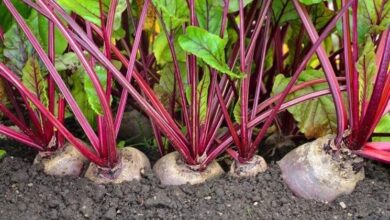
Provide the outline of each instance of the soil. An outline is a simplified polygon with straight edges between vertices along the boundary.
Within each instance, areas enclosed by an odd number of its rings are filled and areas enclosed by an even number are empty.
[[[365,163],[366,178],[359,183],[355,191],[350,195],[342,196],[330,204],[326,204],[297,198],[288,190],[281,178],[279,168],[275,162],[268,160],[269,168],[265,173],[252,178],[237,179],[226,175],[201,185],[192,186],[188,185],[167,187],[161,185],[151,171],[147,172],[142,180],[116,185],[97,185],[84,178],[68,177],[61,178],[45,175],[39,166],[31,165],[35,153],[28,150],[22,146],[10,141],[0,140],[0,147],[8,151],[8,156],[0,161],[0,219],[170,219],[296,219],[390,219],[390,166],[371,162]]]

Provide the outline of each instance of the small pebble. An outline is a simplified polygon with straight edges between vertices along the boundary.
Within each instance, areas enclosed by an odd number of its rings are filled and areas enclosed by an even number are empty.
[[[28,187],[32,187],[33,185],[33,183],[28,183],[27,185]]]
[[[253,205],[256,206],[258,205],[258,202],[254,202]]]
[[[208,200],[212,199],[211,198],[211,196],[207,196],[203,199]]]
[[[339,205],[344,209],[347,207],[345,203],[344,202],[340,202]]]

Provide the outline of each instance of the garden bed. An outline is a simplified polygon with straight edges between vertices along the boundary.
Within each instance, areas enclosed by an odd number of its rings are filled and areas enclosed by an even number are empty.
[[[281,179],[280,171],[275,162],[269,161],[269,168],[265,173],[254,178],[237,179],[225,176],[194,187],[189,185],[162,187],[152,173],[148,172],[141,181],[117,185],[97,185],[83,178],[66,177],[62,178],[45,175],[39,166],[31,166],[34,153],[23,148],[19,148],[16,143],[2,140],[1,147],[7,149],[8,155],[0,163],[0,219],[134,219],[157,218],[171,219],[175,218],[198,219],[341,219],[390,219],[390,171],[389,166],[367,161],[366,168],[366,177],[351,195],[341,197],[329,204],[325,204],[296,198],[288,189]]]

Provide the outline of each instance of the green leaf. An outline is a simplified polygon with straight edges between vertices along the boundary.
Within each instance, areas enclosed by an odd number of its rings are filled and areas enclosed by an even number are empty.
[[[97,95],[96,90],[90,78],[87,74],[84,74],[84,89],[86,93],[88,102],[90,106],[94,111],[96,114],[101,115],[103,114],[101,106],[101,104]],[[98,65],[96,66],[95,67],[95,71],[103,88],[106,88],[107,82],[107,74],[106,70],[102,67]]]
[[[4,3],[0,0],[0,27],[4,30],[2,31],[7,32],[10,27],[11,29],[12,24],[14,23],[13,18],[13,16],[9,12],[7,8]],[[31,8],[26,4],[19,0],[11,0],[11,1],[17,10],[22,16],[22,17],[27,18],[29,17],[31,12]]]
[[[200,105],[199,112],[199,119],[201,124],[205,123],[206,117],[207,117],[208,97],[208,93],[210,85],[210,74],[206,67],[206,69],[201,81],[199,82],[197,90],[199,99],[199,107]]]
[[[239,11],[239,0],[229,0],[229,13],[235,12]],[[252,2],[254,1],[252,0],[242,0],[244,1],[243,3],[244,7],[245,7]],[[215,1],[220,3],[219,4],[223,7],[224,5],[224,1],[222,0],[217,0]]]
[[[169,106],[169,101],[171,100],[174,88],[175,83],[174,71],[174,67],[173,63],[168,63],[158,72],[160,76],[160,78],[159,83],[154,85],[154,90],[159,99],[165,106]],[[186,67],[185,63],[179,62],[179,66],[182,77],[183,84],[186,88],[187,87],[186,83],[187,81]],[[180,104],[179,95],[177,91],[176,96],[175,98]],[[176,85],[176,92],[177,90],[178,92],[177,82]]]
[[[17,25],[18,24],[13,24],[5,34],[4,37],[4,47],[3,51],[4,59],[5,64],[14,72],[20,76],[22,75],[22,70],[26,63],[29,57],[31,57],[33,53],[33,49],[31,45]]]
[[[359,2],[358,7],[358,22],[359,20],[358,29],[362,27],[359,37],[364,40],[367,36],[365,35],[370,33],[377,34],[387,29],[390,22],[390,1],[386,0],[372,0],[368,1],[363,1]]]
[[[158,64],[162,65],[173,61],[167,38],[164,32],[160,32],[153,43],[153,52]],[[177,56],[177,60],[181,62],[185,62],[186,60],[186,55],[182,48],[179,46],[178,37],[179,35],[180,37],[180,32],[175,35],[174,45],[176,56]]]
[[[23,32],[16,23],[13,23],[4,36],[4,47],[3,49],[4,61],[9,68],[20,76],[22,74],[22,70],[27,61],[27,59],[35,54],[35,51]],[[40,15],[34,10],[29,16],[26,22],[41,45],[47,52],[48,38],[48,23],[44,16]],[[60,55],[64,52],[68,45],[68,44],[64,37],[60,33],[56,28],[55,33],[56,41],[55,39],[56,54]]]
[[[225,73],[232,77],[238,78],[242,78],[244,74],[237,74],[230,70],[228,66],[225,61],[225,54],[224,50],[227,42],[227,40],[222,39],[218,36],[211,33],[199,27],[189,26],[187,29],[187,33],[179,37],[179,43],[182,48],[186,51],[193,54],[202,60],[210,66],[220,72]]]
[[[279,25],[282,25],[290,21],[295,20],[299,18],[293,5],[291,0],[274,0],[276,1],[272,1],[272,18],[274,22],[278,22]]]
[[[37,15],[36,18],[37,20],[40,39],[45,50],[48,51],[48,38],[49,32],[48,25],[48,21],[45,17],[41,15]],[[55,48],[55,53],[57,54],[61,54],[65,51],[68,46],[68,43],[66,39],[56,27],[54,32],[55,38],[54,44]]]
[[[7,152],[5,150],[1,149],[0,150],[0,160],[4,158],[6,156]]]
[[[233,114],[234,118],[237,123],[241,123],[241,101],[239,98],[235,105],[233,110]]]
[[[126,0],[119,0],[117,5],[115,13],[114,18],[113,30],[118,32],[119,30],[123,31],[123,32],[125,31],[121,28],[122,26],[122,22],[121,24],[122,19],[122,15],[125,10],[127,9],[127,5]],[[131,2],[131,0],[128,1]],[[110,2],[109,0],[108,2]],[[120,33],[116,33],[118,34]]]
[[[58,72],[59,71],[63,71],[67,70],[73,72],[83,68],[83,67],[79,59],[75,53],[73,52],[69,52],[58,56],[56,56],[55,66]],[[111,60],[112,64],[118,69],[121,69],[122,65],[122,64],[120,61],[116,60]]]
[[[331,96],[327,95],[311,100],[309,100],[291,107],[287,109],[298,123],[298,126],[301,132],[304,133],[307,138],[316,138],[324,136],[324,135],[336,132],[336,114],[333,102]],[[301,83],[316,79],[324,78],[324,72],[312,69],[303,71],[298,80],[298,84]],[[320,84],[305,88],[288,95],[287,100],[290,100],[301,96],[307,94],[327,88],[327,84]],[[280,74],[276,76],[272,92],[275,95],[281,93],[287,85],[291,78],[287,78]]]
[[[47,82],[45,79],[40,67],[38,60],[34,57],[30,57],[26,63],[22,71],[22,82],[28,90],[32,93],[40,100],[43,105],[48,106],[47,86]]]
[[[58,3],[63,7],[74,12],[82,17],[87,20],[91,22],[100,26],[100,12],[99,1],[97,0],[58,0]],[[107,11],[109,6],[107,0],[104,0],[102,4],[104,8],[105,11]]]
[[[299,0],[300,2],[306,5],[307,5],[317,4],[325,1],[327,0]]]
[[[81,67],[78,71],[74,72],[71,76],[71,92],[81,110],[87,119],[89,123],[93,126],[96,126],[96,117],[97,115],[94,110],[90,107],[87,96],[86,92],[84,89],[84,78],[86,73],[85,72]]]
[[[101,27],[100,13],[100,9],[99,0],[58,0],[57,2],[63,7],[69,10],[74,12],[82,17],[87,20]],[[119,30],[121,26],[121,17],[122,13],[126,10],[126,0],[119,0],[116,8],[113,27],[113,30]],[[102,0],[103,12],[107,15],[109,8],[110,4],[110,0]]]
[[[219,0],[198,0],[196,1],[195,2],[195,6],[198,22],[200,27],[214,34],[219,35],[222,23],[223,10],[223,6],[221,5],[221,1],[223,4],[223,1]]]
[[[185,22],[187,21],[189,16],[189,12],[186,1],[184,0],[154,0],[152,1],[156,9],[160,12],[168,30],[171,30],[176,28],[180,26]]]
[[[55,64],[56,70],[59,71],[63,71],[67,70],[74,71],[81,67],[81,65],[80,61],[75,53],[71,52],[69,52],[62,55],[56,57]]]
[[[390,113],[389,113],[385,115],[384,115],[376,127],[374,131],[374,132],[379,133],[388,133],[390,130]],[[373,141],[377,141],[388,142],[390,141],[390,137],[373,137]]]
[[[117,144],[117,148],[119,149],[123,149],[125,147],[126,143],[126,142],[122,140],[118,142],[120,143]]]
[[[370,99],[373,89],[373,84],[375,79],[375,75],[377,71],[376,62],[375,46],[371,40],[372,39],[368,37],[366,42],[367,42],[357,63],[356,67],[359,74],[359,100],[362,105],[363,101],[367,101]]]

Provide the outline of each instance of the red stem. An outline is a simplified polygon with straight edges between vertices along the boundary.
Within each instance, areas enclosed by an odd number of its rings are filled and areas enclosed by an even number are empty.
[[[249,91],[250,76],[246,70],[245,42],[244,27],[245,29],[244,22],[244,17],[243,0],[239,0],[239,16],[240,20],[239,31],[240,56],[240,71],[245,74],[245,78],[242,79],[240,96],[241,108],[241,122],[240,120],[241,126],[241,150],[239,157],[242,161],[239,162],[242,162],[250,159],[247,154],[247,150],[250,146],[249,145],[247,125],[248,123],[248,113]]]
[[[133,72],[134,76],[137,81],[139,86],[145,94],[150,100],[152,105],[149,104],[135,89],[115,67],[106,58],[92,42],[88,38],[83,31],[61,8],[57,3],[51,1],[51,6],[60,13],[63,19],[68,22],[68,23],[82,39],[76,37],[76,40],[80,41],[81,45],[93,55],[104,66],[112,71],[114,76],[122,87],[127,90],[138,103],[145,111],[156,123],[172,142],[174,147],[183,155],[185,161],[189,164],[195,164],[194,160],[188,152],[186,140],[185,140],[175,122],[170,118],[165,118],[165,116],[169,114],[158,100],[149,86],[136,71]],[[126,67],[128,63],[126,59],[116,47],[112,46],[112,49],[115,54]]]
[[[91,142],[94,147],[98,146],[98,141],[97,137],[93,131],[92,127],[88,124],[87,120],[81,111],[64,82],[63,81],[48,57],[40,45],[38,41],[32,33],[30,29],[10,1],[11,0],[5,0],[3,1],[29,40],[35,49],[55,81],[58,87],[64,96],[69,105],[78,121],[84,130],[87,136]]]
[[[358,100],[359,88],[355,87],[355,83],[358,79],[358,76],[354,67],[354,63],[352,55],[351,39],[350,24],[350,20],[349,18],[350,14],[348,10],[344,13],[342,26],[343,30],[343,41],[345,69],[345,74],[347,82],[348,87],[347,88],[348,99],[350,104],[349,112],[351,116],[349,121],[350,123],[350,127],[352,130],[356,130],[358,126],[359,120],[359,108],[361,107]],[[348,0],[343,0],[343,4],[344,6]]]
[[[278,112],[280,112],[290,107],[308,100],[316,98],[322,96],[330,94],[332,92],[328,89],[327,89],[315,92],[305,95],[289,101],[283,104],[278,110]],[[209,153],[207,158],[204,160],[202,164],[203,166],[210,163],[212,161],[222,152],[228,147],[230,146],[233,140],[231,136],[230,136],[224,140],[218,144],[218,145],[213,151]],[[267,111],[263,113],[262,113],[248,123],[248,128],[252,128],[256,126],[262,122],[266,119],[269,118],[272,113],[273,109],[271,109]],[[343,86],[339,89],[344,90],[346,89]],[[237,131],[240,135],[241,131],[241,130],[238,129]]]
[[[39,151],[44,151],[44,149],[42,146],[38,145],[36,141],[32,139],[28,136],[24,134],[22,134],[1,124],[0,125],[0,134],[4,135],[10,138],[17,140],[17,141],[27,145]]]
[[[376,79],[370,100],[368,105],[369,107],[366,112],[362,119],[361,126],[356,135],[352,137],[351,149],[356,150],[362,148],[367,141],[372,132],[373,128],[376,126],[376,122],[382,114],[386,104],[388,103],[388,99],[389,95],[386,90],[386,88],[389,88],[390,80],[389,74],[388,70],[390,61],[390,38],[388,34],[386,37],[386,43],[384,49],[384,51],[378,71]]]
[[[348,8],[353,1],[353,0],[350,3],[343,7],[337,15],[332,19],[319,37],[318,36],[313,45],[304,58],[301,63],[298,67],[286,88],[281,94],[282,94],[278,102],[273,108],[272,112],[266,121],[263,126],[252,145],[252,149],[256,149],[256,148],[260,143],[265,134],[283,103],[293,86],[304,69],[307,63],[314,53],[320,47],[322,42],[327,36],[336,24],[337,21]],[[343,110],[340,114],[336,107],[337,114],[341,125],[344,130],[343,122],[345,118]],[[330,89],[333,95],[335,93],[334,88],[332,90],[332,83],[338,87],[338,83],[335,77],[333,83],[333,77],[331,83],[329,83],[329,78],[327,78],[328,82],[330,85]],[[296,7],[302,15],[301,7],[298,2],[294,1]],[[340,96],[336,96],[341,99],[341,93]],[[341,91],[337,88],[339,93]],[[253,153],[256,150],[252,150]],[[342,108],[342,102],[341,105]]]
[[[336,109],[337,121],[338,132],[336,137],[335,142],[338,145],[341,141],[344,133],[346,121],[347,118],[341,94],[335,73],[323,46],[320,44],[317,48],[316,52],[319,59],[321,63],[327,79],[329,83],[329,86],[332,92],[333,101],[334,101]],[[317,41],[319,37],[317,32],[313,24],[307,11],[297,0],[293,0],[294,5],[302,21],[313,44]],[[345,6],[349,7],[355,0],[352,0],[347,4]],[[345,14],[340,12],[337,14]]]
[[[54,25],[53,23],[49,21],[48,26],[49,31],[48,32],[48,55],[50,60],[54,65],[55,61],[55,38]],[[47,79],[48,83],[48,108],[50,112],[54,114],[55,98],[56,98],[55,87],[55,83],[53,79],[49,74]],[[45,118],[44,122],[46,141],[50,141],[54,133],[53,127],[51,123],[49,123]]]
[[[117,162],[116,147],[113,118],[109,104],[106,99],[104,91],[96,74],[92,66],[90,66],[81,49],[77,45],[73,38],[70,35],[68,30],[63,26],[61,22],[54,14],[45,3],[41,0],[36,0],[41,7],[50,17],[52,21],[56,24],[57,28],[61,31],[63,35],[67,40],[70,46],[76,54],[80,60],[85,69],[93,84],[100,102],[102,108],[104,121],[106,127],[106,131],[105,138],[107,138],[107,146],[100,146],[103,147],[108,147],[109,156],[105,166],[111,168],[115,166]]]
[[[62,133],[67,140],[72,144],[86,157],[93,162],[101,166],[105,163],[98,157],[85,145],[81,141],[75,137],[66,129],[64,125],[60,123],[52,113],[48,111],[44,105],[39,101],[39,99],[30,92],[16,76],[12,71],[7,68],[4,64],[0,63],[0,75],[2,76],[25,95],[37,108],[58,130],[58,131]],[[4,0],[5,3],[10,0]]]

